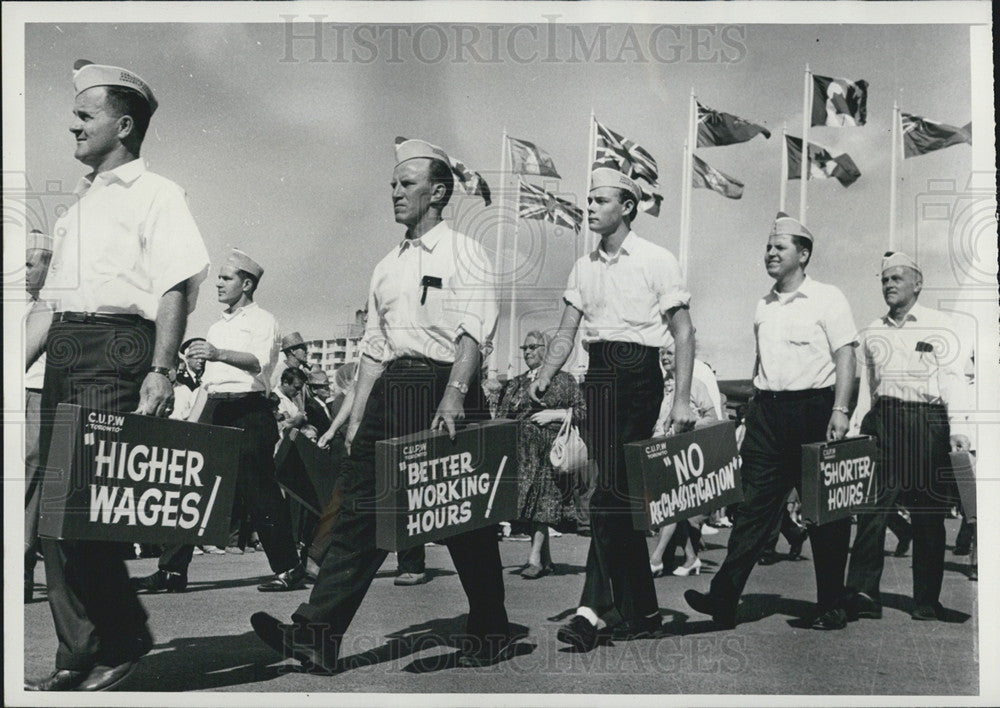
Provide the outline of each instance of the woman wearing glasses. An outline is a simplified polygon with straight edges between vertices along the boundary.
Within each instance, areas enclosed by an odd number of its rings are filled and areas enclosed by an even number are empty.
[[[521,348],[528,371],[508,381],[504,389],[497,414],[497,418],[511,418],[519,421],[518,451],[520,468],[518,505],[519,518],[530,523],[532,542],[527,564],[521,574],[528,579],[536,579],[551,572],[553,568],[549,545],[548,528],[562,520],[569,489],[564,490],[550,461],[550,451],[559,429],[567,414],[571,412],[573,425],[580,425],[587,414],[581,389],[570,374],[561,371],[556,374],[543,397],[541,407],[529,397],[528,389],[545,357],[549,337],[538,331],[528,333]]]

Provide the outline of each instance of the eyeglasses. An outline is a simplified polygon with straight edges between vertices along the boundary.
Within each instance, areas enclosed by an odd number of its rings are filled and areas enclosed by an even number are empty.
[[[544,348],[545,344],[532,344],[528,345],[521,345],[520,348],[523,351],[533,351],[540,348]]]

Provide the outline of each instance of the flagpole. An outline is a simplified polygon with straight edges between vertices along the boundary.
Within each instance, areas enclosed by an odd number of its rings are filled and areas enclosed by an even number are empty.
[[[678,252],[678,258],[682,273],[682,277],[687,278],[692,214],[692,186],[693,158],[696,141],[696,125],[697,121],[696,100],[693,85],[690,90],[689,105],[689,120],[687,136],[684,146],[685,154],[682,187],[682,196],[684,203],[682,214],[683,221],[681,231]]]
[[[497,248],[495,265],[496,271],[496,296],[502,300],[503,277],[505,258],[504,248],[505,242],[505,222],[506,218],[505,207],[507,185],[506,181],[507,171],[511,168],[508,164],[508,134],[505,126],[502,133],[501,152],[500,181],[498,200]],[[499,348],[499,342],[494,342],[494,348],[497,355],[490,371],[491,376],[498,373],[500,353]],[[513,354],[512,344],[508,342],[508,374],[511,365]]]
[[[787,143],[786,134],[787,136],[787,124],[783,124],[781,147],[780,193],[779,204],[779,211],[786,212],[786,205],[788,174]]]
[[[588,251],[595,249],[597,243],[591,244],[591,238],[587,208],[587,202],[592,185],[592,176],[593,164],[596,153],[596,118],[592,107],[590,114],[590,118],[588,144],[588,159],[586,165],[586,189],[583,200],[584,208],[583,231],[583,242]]]
[[[690,182],[690,171],[688,165],[688,157],[689,151],[688,141],[685,140],[682,147],[682,154],[681,167],[682,171],[681,182],[680,226],[679,231],[678,251],[677,255],[679,264],[682,270],[683,277],[685,265],[684,261],[685,235],[686,226],[688,222],[687,217],[688,204],[687,193],[688,188],[687,183]]]
[[[891,145],[890,199],[889,210],[889,230],[888,247],[890,251],[894,251],[896,247],[896,237],[895,239],[897,208],[897,159],[897,145],[899,141],[899,111],[898,100],[894,100],[892,112]]]
[[[512,284],[511,289],[509,330],[510,354],[508,374],[511,379],[516,374],[518,367],[515,363],[518,359],[516,354],[517,348],[516,305],[516,270],[518,259],[518,237],[520,218],[520,204],[521,178],[518,176],[517,189],[517,194],[515,198],[513,242],[513,249],[511,271]]]
[[[811,72],[807,63],[805,71],[804,86],[803,111],[802,154],[801,161],[800,186],[799,221],[804,225],[806,221],[807,197],[807,182],[810,165],[809,142],[809,128],[811,123],[812,89]]]

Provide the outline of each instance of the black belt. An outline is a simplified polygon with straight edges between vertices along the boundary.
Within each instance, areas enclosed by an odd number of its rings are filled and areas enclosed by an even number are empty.
[[[799,400],[832,393],[835,387],[827,387],[818,389],[808,389],[788,391],[772,391],[768,390],[754,389],[754,398],[766,400]]]
[[[386,369],[429,369],[453,366],[451,362],[445,362],[419,357],[400,357],[389,362]]]
[[[892,397],[887,397],[883,396],[878,398],[875,404],[877,406],[916,410],[921,409],[937,409],[946,410],[946,406],[942,403],[937,403],[918,401],[908,401]]]
[[[139,315],[131,314],[115,314],[80,312],[56,312],[53,316],[53,323],[64,323],[97,324],[117,326],[133,326],[151,321]]]
[[[228,392],[208,393],[206,397],[210,400],[236,400],[251,397],[263,397],[264,393],[260,391],[256,391],[252,392]]]

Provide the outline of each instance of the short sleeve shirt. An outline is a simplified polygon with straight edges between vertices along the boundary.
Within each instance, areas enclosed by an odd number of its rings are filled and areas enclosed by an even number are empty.
[[[199,284],[207,277],[209,259],[203,240],[187,205],[184,191],[170,180],[148,171],[140,158],[82,181],[75,190],[79,198],[54,224],[54,250],[42,297],[53,302],[56,310],[118,314],[136,314],[155,321],[161,296],[179,283],[188,280],[187,301],[189,314],[195,308]]]
[[[754,386],[760,390],[777,391],[790,391],[831,387],[835,382],[835,367],[832,355],[843,346],[857,343],[857,333],[849,304],[841,291],[834,286],[821,283],[807,276],[798,289],[791,293],[779,293],[772,289],[757,305],[754,320],[754,328],[757,352],[757,367],[754,378]]]
[[[375,266],[369,289],[367,325],[360,347],[361,352],[378,361],[388,362],[401,357],[421,357],[446,362],[455,362],[458,338],[466,333],[480,345],[493,335],[498,315],[493,269],[488,256],[480,244],[441,222],[419,238],[404,240]]]
[[[279,324],[271,314],[254,303],[250,303],[232,313],[222,312],[222,319],[210,326],[205,339],[216,348],[252,354],[259,362],[261,369],[258,373],[253,374],[223,362],[211,361],[206,362],[202,383],[208,393],[243,393],[258,392],[269,393],[271,373],[277,362],[280,345]]]
[[[576,262],[571,272],[563,296],[565,301],[583,313],[582,341],[585,345],[598,341],[627,341],[654,347],[664,347],[670,340],[669,329],[662,316],[675,308],[689,305],[690,299],[676,258],[667,250],[641,238],[630,230],[616,256],[610,257],[599,247]]]

